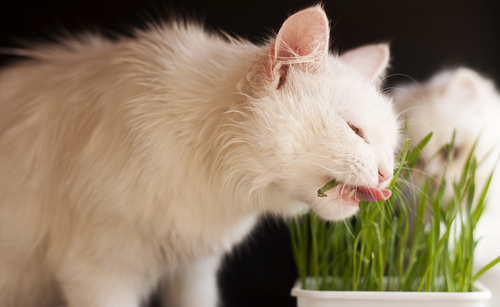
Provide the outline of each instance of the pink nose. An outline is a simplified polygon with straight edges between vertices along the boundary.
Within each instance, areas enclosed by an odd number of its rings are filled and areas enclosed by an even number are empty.
[[[391,173],[389,171],[380,169],[378,171],[379,179],[379,183],[381,183],[391,178]]]

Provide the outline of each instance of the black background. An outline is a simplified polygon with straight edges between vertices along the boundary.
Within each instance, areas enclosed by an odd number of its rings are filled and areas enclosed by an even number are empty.
[[[425,0],[415,1],[393,0],[329,0],[322,1],[332,24],[332,49],[341,52],[367,43],[390,42],[392,55],[391,67],[387,81],[388,85],[409,81],[410,79],[423,80],[439,69],[458,66],[469,66],[498,81],[500,77],[500,11],[495,0]],[[210,28],[246,38],[254,42],[261,42],[263,38],[277,31],[288,15],[317,2],[291,0],[287,1],[257,0],[250,1],[210,0],[163,1],[157,0],[74,0],[70,1],[42,0],[28,0],[4,1],[0,1],[0,47],[18,46],[22,41],[49,39],[72,32],[88,29],[99,30],[109,33],[127,33],[131,27],[144,25],[144,21],[165,19],[178,14],[202,20]],[[223,301],[225,307],[266,306],[295,306],[295,301],[288,294],[296,276],[285,223],[267,217],[246,242],[225,259],[220,275],[220,282]],[[0,55],[0,65],[12,61],[14,57]]]

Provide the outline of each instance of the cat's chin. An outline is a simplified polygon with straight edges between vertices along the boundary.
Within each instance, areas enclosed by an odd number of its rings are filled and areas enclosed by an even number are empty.
[[[350,217],[356,214],[359,210],[359,201],[356,201],[348,203],[340,199],[330,200],[329,204],[324,202],[312,204],[311,207],[312,211],[325,220],[336,221],[342,220]]]
[[[310,205],[311,209],[319,216],[324,219],[333,221],[337,221],[345,219],[350,217],[356,214],[359,210],[359,200],[353,198],[348,195],[344,196],[340,192],[339,194],[335,193],[335,194],[328,197],[317,197]]]

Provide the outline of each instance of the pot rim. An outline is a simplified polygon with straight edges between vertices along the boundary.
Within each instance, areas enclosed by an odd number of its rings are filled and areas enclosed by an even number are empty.
[[[479,282],[478,281],[474,282],[474,292],[414,292],[392,291],[326,291],[306,290],[300,289],[300,280],[298,280],[292,289],[291,295],[297,297],[304,297],[331,300],[335,299],[350,300],[431,300],[435,301],[454,300],[489,300],[492,296],[492,292]]]

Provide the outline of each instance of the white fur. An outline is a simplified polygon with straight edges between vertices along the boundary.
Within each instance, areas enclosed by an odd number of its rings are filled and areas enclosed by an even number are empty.
[[[408,133],[410,138],[416,142],[420,140],[428,133],[433,131],[433,137],[423,151],[422,156],[427,160],[444,145],[450,142],[454,130],[456,130],[455,147],[459,149],[459,154],[449,163],[446,175],[447,183],[447,196],[449,200],[452,196],[452,180],[460,176],[465,162],[475,141],[479,137],[475,152],[475,156],[479,161],[483,160],[476,173],[476,200],[494,168],[496,173],[489,188],[487,205],[475,232],[476,238],[481,238],[477,246],[474,259],[476,271],[500,255],[500,243],[498,236],[500,229],[500,182],[499,169],[496,163],[500,153],[500,95],[495,89],[493,83],[472,70],[465,68],[458,69],[440,72],[426,83],[402,86],[394,93],[395,103],[408,116]],[[491,306],[500,306],[500,266],[498,265],[479,279],[491,289],[494,294]],[[444,157],[437,157],[425,168],[426,172],[438,180],[443,171]]]
[[[321,8],[314,7],[290,17],[291,30],[299,35],[282,35],[300,40],[291,57],[273,56],[271,49],[293,45],[294,41],[272,42],[263,46],[207,33],[197,26],[174,23],[137,32],[134,38],[125,38],[112,42],[94,35],[21,52],[33,58],[0,70],[0,307],[51,306],[61,301],[72,307],[87,306],[138,306],[162,278],[166,305],[186,307],[215,306],[217,300],[215,278],[219,257],[247,234],[261,213],[292,214],[307,204],[324,218],[339,220],[355,214],[358,206],[343,204],[333,191],[328,198],[317,198],[317,190],[333,177],[352,185],[379,186],[378,169],[391,172],[399,127],[389,99],[379,93],[373,78],[344,64],[341,57],[314,53],[327,51],[328,36],[307,32],[315,41],[301,39],[299,32],[310,27],[324,31],[329,26]],[[345,120],[363,129],[367,142],[352,132]],[[387,61],[375,61],[373,71],[382,71]],[[303,55],[301,45],[316,46]]]

